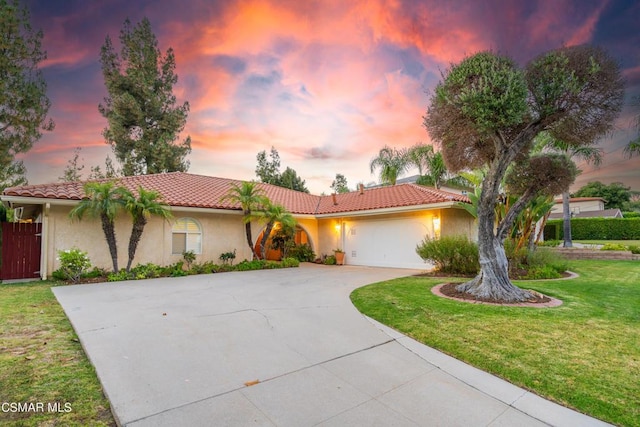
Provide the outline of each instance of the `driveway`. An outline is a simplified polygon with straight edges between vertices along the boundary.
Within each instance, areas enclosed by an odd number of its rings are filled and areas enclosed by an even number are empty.
[[[316,426],[456,426],[482,426],[603,425],[598,421],[554,404],[416,342],[361,315],[350,302],[349,293],[358,286],[415,273],[408,270],[346,266],[334,267],[303,264],[300,268],[231,273],[53,288],[98,374],[119,424],[129,426]]]

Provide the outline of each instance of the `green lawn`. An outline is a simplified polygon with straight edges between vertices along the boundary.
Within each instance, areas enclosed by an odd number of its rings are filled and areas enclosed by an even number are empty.
[[[43,407],[35,406],[36,412],[16,412],[8,406],[0,412],[0,426],[39,426],[46,425],[85,426],[111,426],[116,424],[109,409],[109,402],[104,396],[95,372],[87,358],[67,318],[50,289],[52,282],[32,282],[19,284],[0,284],[0,404],[34,403]]]
[[[565,304],[556,308],[519,308],[470,304],[437,297],[429,290],[447,279],[411,277],[373,284],[356,290],[351,297],[357,308],[365,314],[426,344],[556,402],[614,424],[628,426],[640,426],[640,261],[569,261],[570,269],[581,275],[578,279],[567,280],[516,282],[522,287],[536,290],[563,300]]]

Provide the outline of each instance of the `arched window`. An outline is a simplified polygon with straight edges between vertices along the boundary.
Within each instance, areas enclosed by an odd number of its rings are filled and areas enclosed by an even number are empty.
[[[202,254],[202,233],[200,225],[197,221],[191,218],[179,218],[174,224],[172,228],[172,254],[181,254],[187,251],[192,251],[196,254]]]

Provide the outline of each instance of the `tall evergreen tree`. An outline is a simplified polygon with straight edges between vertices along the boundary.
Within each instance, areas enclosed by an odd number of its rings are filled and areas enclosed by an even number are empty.
[[[18,1],[0,0],[0,189],[26,183],[25,168],[22,162],[14,160],[17,153],[26,153],[40,137],[42,130],[53,130],[54,124],[52,120],[46,118],[51,103],[46,95],[46,84],[37,64],[46,58],[46,52],[41,49],[42,31],[34,31],[30,24],[30,16],[28,10],[20,7]]]
[[[171,47],[162,55],[148,19],[145,18],[133,28],[128,18],[125,22],[120,34],[121,51],[119,56],[115,51],[111,38],[107,36],[101,50],[101,64],[106,87],[109,94],[99,106],[99,111],[108,120],[108,125],[103,132],[106,142],[112,146],[117,160],[122,164],[122,171],[125,176],[176,171],[187,171],[189,164],[185,157],[191,152],[191,141],[189,136],[181,142],[176,141],[184,129],[189,109],[189,102],[177,106],[173,88],[178,80],[175,70],[176,65],[173,51]]]

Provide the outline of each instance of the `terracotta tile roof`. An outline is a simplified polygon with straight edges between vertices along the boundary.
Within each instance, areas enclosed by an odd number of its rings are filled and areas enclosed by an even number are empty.
[[[317,196],[263,183],[257,183],[272,202],[284,205],[286,209],[295,214],[326,214],[428,204],[454,201],[467,202],[467,197],[412,184],[405,184],[389,187],[366,189],[362,195],[358,191],[336,195],[336,204],[334,205],[332,196]],[[228,192],[231,185],[241,183],[236,180],[177,172],[169,173],[118,178],[116,182],[134,192],[140,187],[159,192],[163,197],[165,203],[175,207],[190,207],[239,210],[239,205],[222,200]],[[4,190],[3,195],[12,196],[68,200],[81,200],[84,196],[83,186],[86,182],[71,182],[12,187]]]
[[[320,201],[317,214],[327,214],[371,210],[433,204],[447,202],[469,202],[468,197],[414,184],[400,184],[400,185],[371,188],[365,188],[362,194],[358,191],[341,194],[337,194],[335,198],[335,205],[332,196],[324,196]]]

